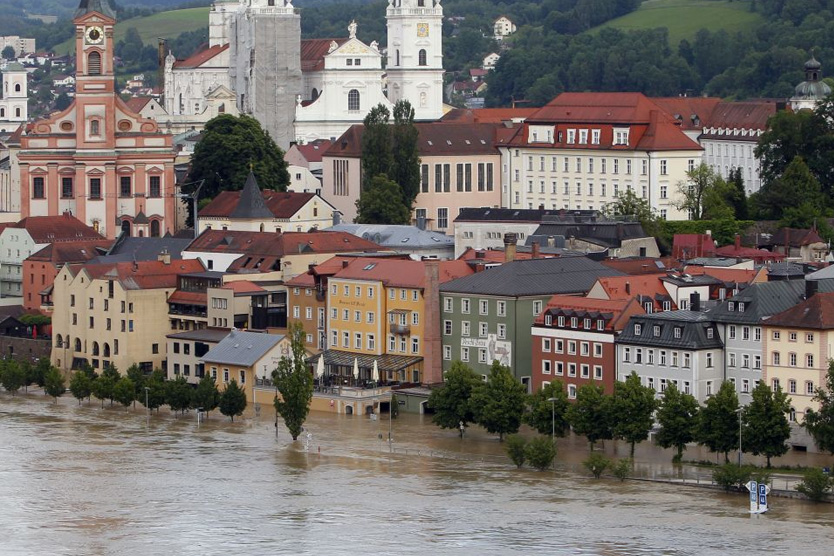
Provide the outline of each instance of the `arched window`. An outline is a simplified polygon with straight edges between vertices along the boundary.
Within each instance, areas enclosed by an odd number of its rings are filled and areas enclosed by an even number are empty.
[[[144,237],[144,230],[141,230],[141,228],[138,232],[138,237]]]
[[[90,125],[90,134],[96,136],[100,135],[100,124],[98,120],[91,120]]]
[[[351,89],[348,94],[348,111],[360,111],[360,95],[357,89]]]
[[[427,64],[427,54],[425,49],[420,49],[418,53],[418,62],[419,66],[426,66]]]
[[[98,342],[93,341],[92,351],[92,355],[94,356],[98,356],[100,354]]]
[[[131,226],[129,221],[127,220],[123,220],[121,224],[121,228],[123,235],[124,233],[127,237],[131,235]]]
[[[311,100],[315,101],[319,96],[320,93],[319,92],[316,88],[313,88],[312,91],[311,96]]]
[[[157,220],[152,220],[150,224],[150,236],[153,237],[160,237],[160,222]]]
[[[261,232],[264,232],[265,228],[265,226],[263,223],[261,224],[260,225],[259,231]]]
[[[101,55],[98,51],[93,51],[88,55],[87,62],[87,75],[101,75]]]
[[[55,343],[56,348],[62,348],[63,346],[63,340],[61,335],[57,333],[56,338],[56,345]]]
[[[5,108],[0,108],[0,118],[5,117]]]
[[[21,92],[21,86],[18,82],[18,84],[15,84],[15,92]]]
[[[111,353],[110,351],[110,347],[108,343],[104,343],[103,346],[103,356],[106,357],[110,357]]]
[[[82,347],[81,340],[78,338],[76,338],[75,341],[75,350],[76,352],[80,352],[82,351]]]
[[[21,110],[20,108],[16,108],[15,111],[15,117],[21,117]]]
[[[399,66],[400,64],[400,52],[398,48],[396,51],[395,62],[395,66]]]

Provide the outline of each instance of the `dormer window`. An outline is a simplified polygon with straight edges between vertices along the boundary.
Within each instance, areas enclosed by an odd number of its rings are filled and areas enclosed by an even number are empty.
[[[635,336],[640,336],[642,333],[642,325],[640,324],[635,324],[634,328],[634,332]]]
[[[656,337],[660,337],[661,333],[661,327],[658,325],[654,325],[653,328],[653,336]]]
[[[576,329],[578,326],[578,318],[576,317],[572,317],[571,320],[571,328],[572,328]]]
[[[591,319],[589,318],[585,318],[583,324],[584,328],[590,330],[592,326]]]
[[[674,330],[674,338],[676,339],[680,339],[682,334],[682,330],[681,327],[675,327]]]
[[[587,144],[588,140],[588,130],[583,129],[579,131],[579,143],[582,144]]]
[[[565,317],[563,316],[559,316],[557,319],[557,323],[559,327],[564,327],[565,325]]]
[[[745,310],[745,303],[743,302],[739,302],[738,305],[738,312],[744,312]]]
[[[552,326],[552,315],[548,314],[545,317],[545,325],[548,326]]]
[[[600,143],[600,130],[596,129],[593,129],[591,135],[591,143],[595,145],[599,145]]]
[[[597,330],[600,331],[604,330],[605,326],[605,321],[602,319],[598,319],[597,322]]]
[[[728,301],[728,311],[735,311],[735,302],[730,301],[729,303]]]
[[[708,339],[712,339],[713,337],[713,330],[712,328],[708,328],[706,331],[706,335]]]
[[[567,143],[569,144],[573,144],[575,143],[576,135],[576,130],[574,129],[568,129],[567,132]]]

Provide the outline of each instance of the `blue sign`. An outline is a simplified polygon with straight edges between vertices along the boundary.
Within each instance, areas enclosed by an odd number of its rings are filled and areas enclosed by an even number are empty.
[[[751,481],[750,484],[750,499],[751,503],[755,503],[757,499],[757,484],[755,481]]]
[[[766,494],[766,485],[765,483],[761,483],[758,485],[758,489],[760,496],[765,496]]]

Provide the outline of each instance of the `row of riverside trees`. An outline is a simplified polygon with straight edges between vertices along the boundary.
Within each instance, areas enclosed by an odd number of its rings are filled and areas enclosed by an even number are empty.
[[[65,384],[63,376],[59,370],[52,366],[48,358],[41,358],[34,364],[26,360],[21,361],[11,360],[0,360],[0,385],[13,396],[21,389],[28,392],[28,387],[33,384],[44,389],[45,393],[57,399],[65,390]]]
[[[456,360],[446,374],[444,385],[432,392],[427,405],[435,411],[434,422],[441,427],[462,430],[474,422],[500,437],[518,432],[523,422],[542,434],[564,436],[569,429],[588,438],[592,452],[596,442],[617,439],[629,442],[632,459],[636,444],[647,439],[652,428],[657,424],[657,443],[663,447],[677,449],[673,461],[681,461],[684,448],[689,442],[698,442],[714,452],[723,454],[729,462],[729,452],[739,447],[739,417],[742,424],[743,451],[765,456],[769,468],[771,458],[785,454],[790,431],[787,415],[790,408],[787,395],[779,389],[775,393],[763,381],[753,390],[751,403],[741,409],[733,384],[726,381],[702,408],[692,395],[681,392],[671,383],[658,401],[654,388],[642,386],[639,376],[633,373],[623,381],[615,382],[613,395],[606,395],[600,386],[589,384],[578,387],[575,401],[569,402],[562,383],[556,380],[529,396],[507,367],[494,363],[487,381],[483,383],[473,369]]]

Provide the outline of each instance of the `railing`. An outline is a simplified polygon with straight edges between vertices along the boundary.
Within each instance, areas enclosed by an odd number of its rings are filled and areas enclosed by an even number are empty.
[[[410,335],[410,325],[405,325],[393,323],[389,323],[389,331],[391,334]]]

